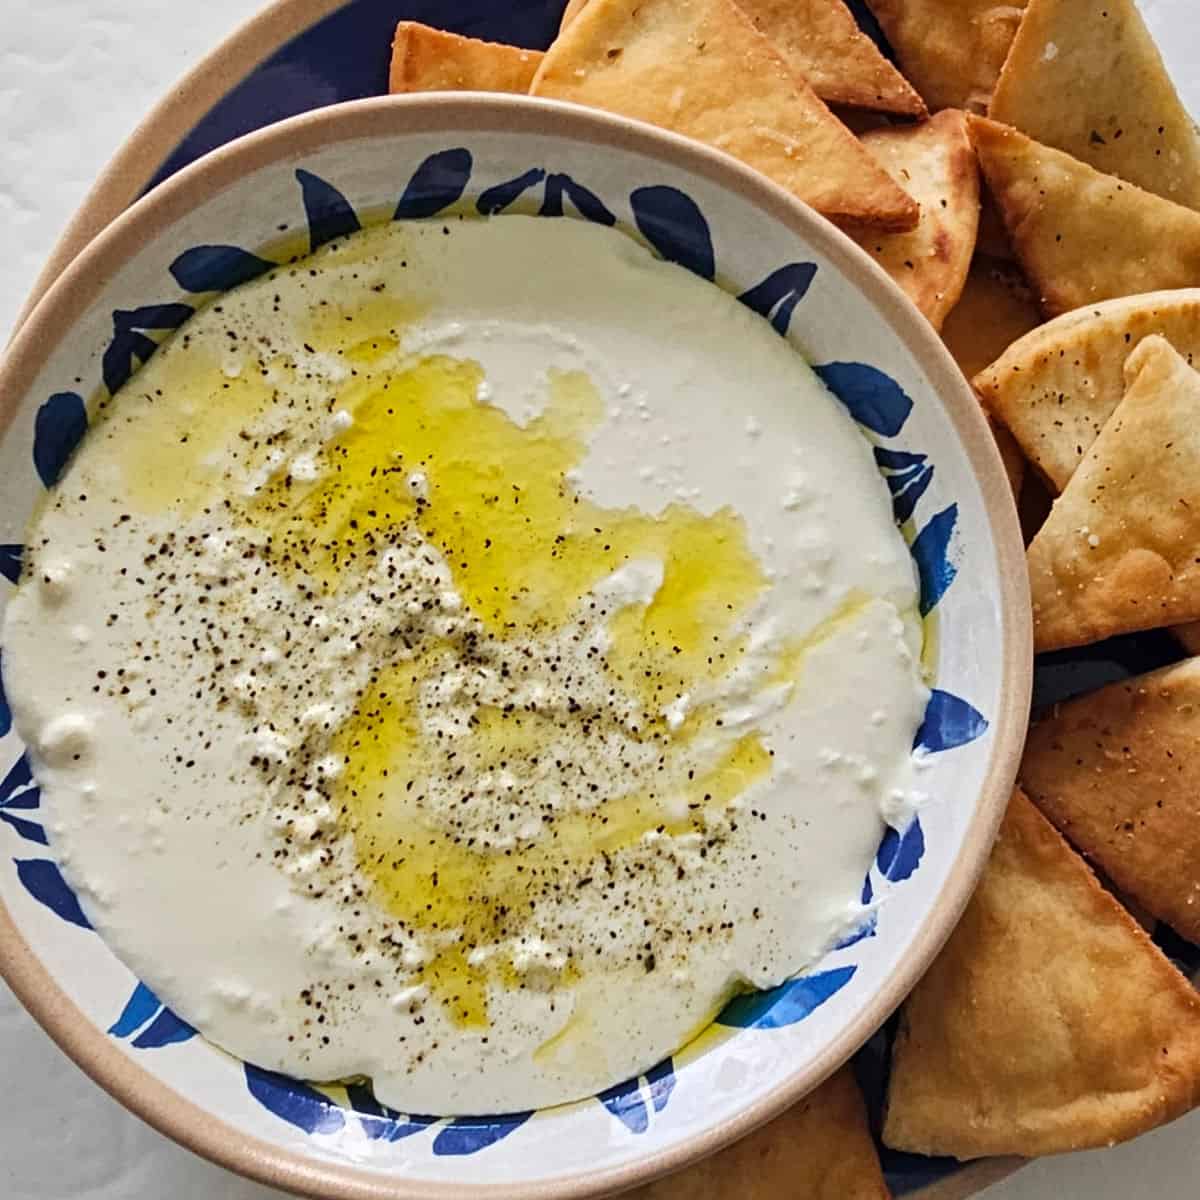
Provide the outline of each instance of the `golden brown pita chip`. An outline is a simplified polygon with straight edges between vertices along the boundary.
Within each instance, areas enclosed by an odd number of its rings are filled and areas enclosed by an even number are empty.
[[[1173,627],[1171,631],[1173,635],[1183,648],[1190,655],[1200,655],[1200,622],[1194,622]]]
[[[476,91],[526,93],[543,56],[540,52],[458,36],[414,22],[402,21],[397,26],[391,61],[390,92],[395,93],[442,91]]]
[[[915,228],[919,214],[916,203],[900,189],[757,30],[733,0],[591,0],[549,49],[531,88],[532,94],[577,102],[653,123],[723,150],[763,173],[826,216],[900,230]]]
[[[976,257],[972,263],[960,298],[945,320],[941,331],[943,340],[965,376],[970,379],[1009,345],[1040,322],[1040,312],[1023,277],[1013,264]],[[1015,497],[1020,497],[1025,475],[1025,459],[1018,443],[1006,428],[989,415],[989,421]]]
[[[900,234],[850,232],[857,242],[883,267],[937,330],[961,294],[973,252],[979,216],[979,176],[962,112],[946,109],[925,123],[879,130],[862,135],[861,141],[896,181],[920,204],[921,221],[913,232]]]
[[[1020,774],[1027,793],[1056,827],[1126,895],[1192,942],[1200,942],[1200,659],[1191,659],[1161,670],[1116,683],[1057,707],[1030,731]]]
[[[1096,641],[1117,634],[1200,619],[1200,376],[1158,335],[1145,338],[1126,362],[1127,392],[1066,486],[1028,551],[1036,650],[1043,651]]]
[[[816,93],[828,103],[922,117],[928,113],[919,95],[862,30],[842,0],[736,0],[757,28],[769,39],[792,69],[804,76]]]
[[[1002,3],[995,0],[867,0],[896,54],[901,67],[933,112],[948,107],[984,113],[1021,18],[1024,0]]]
[[[1006,351],[1009,346],[1041,324],[1041,315],[1033,295],[1023,277],[1013,264],[977,256],[972,264],[960,299],[945,321],[942,330],[943,340],[966,377],[971,380]]]
[[[969,124],[983,173],[1008,230],[1015,252],[1049,316],[1107,299],[1151,291],[1200,284],[1200,214],[1097,170],[1061,151],[1041,145],[1009,127],[973,116]]]
[[[888,1200],[890,1194],[883,1179],[876,1150],[868,1128],[865,1107],[851,1068],[844,1067],[804,1100],[773,1121],[727,1149],[679,1173],[630,1193],[629,1200],[866,1200]]]
[[[563,12],[560,23],[560,32],[580,13],[589,0],[568,0]]]
[[[1200,998],[1020,790],[1015,792],[983,879],[952,938],[904,1005],[894,1050],[883,1141],[897,1150],[962,1158],[1007,1154],[1031,1156],[1113,1144],[1179,1116],[1200,1100]]]
[[[1041,143],[1058,148],[1095,167],[1190,208],[1200,208],[1200,136],[1176,93],[1156,46],[1132,0],[1030,0],[999,79],[988,113],[994,120],[1014,126]]]
[[[1200,363],[1200,289],[1182,289],[1111,300],[1061,316],[1016,341],[991,364],[974,376],[973,383],[990,410],[1013,432],[1027,454],[1057,491],[1062,489],[1124,394],[1124,363],[1130,352],[1147,334],[1162,333],[1186,359]]]

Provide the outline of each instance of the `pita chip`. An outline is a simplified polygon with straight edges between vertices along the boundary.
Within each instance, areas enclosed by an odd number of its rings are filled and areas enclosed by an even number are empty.
[[[1116,683],[1058,706],[1030,731],[1020,773],[1023,787],[1049,820],[1127,896],[1193,943],[1200,943],[1200,657]]]
[[[402,21],[398,24],[393,45],[389,90],[394,93],[442,91],[473,91],[526,93],[542,57],[541,52],[468,38],[438,30],[415,22]]]
[[[1200,208],[1200,136],[1174,88],[1156,46],[1133,0],[1030,0],[999,79],[989,110],[991,119],[1014,126],[1040,142],[1066,152],[1102,171],[1190,208]]]
[[[1200,364],[1200,289],[1180,289],[1122,298],[1092,305],[1061,316],[1012,343],[994,362],[979,371],[972,381],[990,411],[1010,429],[1032,461],[1056,490],[1060,492],[1124,395],[1124,361],[1146,335],[1163,334],[1188,361]]]
[[[563,12],[560,22],[560,33],[580,13],[589,0],[568,0]]]
[[[805,77],[819,97],[829,103],[919,117],[928,115],[921,97],[864,32],[842,0],[736,0],[757,28],[769,39],[792,69]]]
[[[866,0],[895,52],[902,69],[933,112],[948,107],[984,113],[1021,19],[1024,0],[1003,3],[996,0]]]
[[[1033,1156],[1109,1145],[1132,1137],[1183,1114],[1200,1099],[1200,997],[1019,789],[1014,794],[986,871],[956,931],[904,1006],[894,1047],[883,1139],[897,1150],[967,1159],[987,1155]]]
[[[1065,153],[1042,145],[1007,126],[972,116],[969,124],[982,171],[1006,225],[1016,255],[1037,292],[1044,311],[1050,316],[1115,297],[1200,284],[1200,214],[1095,169]]]
[[[1125,363],[1126,391],[1121,402],[1071,478],[1028,550],[1036,651],[1043,651],[1090,643],[1118,634],[1200,619],[1200,377],[1161,336],[1145,338]]]
[[[1200,622],[1193,622],[1174,627],[1171,632],[1176,639],[1188,654],[1193,656],[1200,655]]]
[[[945,110],[922,124],[881,129],[862,135],[860,140],[896,181],[920,204],[921,218],[916,230],[901,234],[850,232],[857,242],[882,266],[935,328],[940,329],[948,312],[953,308],[962,292],[974,249],[979,216],[979,186],[977,166],[962,112]]]
[[[870,156],[732,0],[591,0],[552,45],[534,79],[531,94],[577,102],[653,123],[702,142],[737,157],[828,217],[896,230],[914,229],[920,213],[916,204]]]
[[[630,1193],[629,1200],[784,1200],[888,1200],[890,1194],[883,1179],[876,1148],[869,1131],[866,1110],[851,1068],[846,1066],[793,1108],[731,1147],[683,1171]]]

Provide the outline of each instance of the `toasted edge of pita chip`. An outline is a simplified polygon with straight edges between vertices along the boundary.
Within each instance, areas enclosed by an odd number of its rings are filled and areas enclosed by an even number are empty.
[[[414,22],[403,21],[398,24],[393,45],[389,86],[392,93],[444,91],[472,91],[526,93],[543,56],[541,52],[463,37]]]
[[[1044,146],[1007,126],[971,116],[970,129],[983,173],[1003,218],[1015,252],[1049,316],[1108,299],[1200,283],[1200,214],[1098,171],[1063,152]]]
[[[588,0],[568,0],[562,15],[559,28],[560,32],[567,27],[582,10],[588,2]]]
[[[1200,208],[1200,136],[1178,96],[1151,35],[1132,0],[1030,0],[990,102],[989,117],[1016,127],[1041,143],[1058,148],[1095,167],[1190,208]]]
[[[1162,336],[1152,335],[1143,340],[1126,362],[1126,394],[1075,472],[1028,551],[1036,650],[1043,651],[1093,642],[1118,634],[1200,619],[1200,377]]]
[[[1184,1113],[1200,1099],[1200,997],[1019,789],[1014,794],[983,878],[957,929],[904,1006],[895,1043],[883,1135],[886,1144],[902,1151],[967,1158],[1006,1154],[1032,1156],[1108,1145],[1137,1135]]]
[[[1190,655],[1200,655],[1200,622],[1192,622],[1173,627],[1171,632],[1182,647]]]
[[[591,0],[551,46],[534,80],[531,93],[600,108],[667,128],[735,156],[829,217],[898,230],[915,228],[919,215],[917,203],[899,188],[782,57],[732,0]]]
[[[842,0],[735,0],[754,24],[773,44],[792,69],[803,75],[818,95],[828,103],[918,117],[929,115],[921,97],[864,32]]]
[[[866,0],[895,52],[902,70],[933,111],[949,107],[984,113],[1021,18],[1024,0],[1005,3],[994,0]]]
[[[1124,395],[1124,364],[1129,354],[1148,334],[1162,333],[1187,360],[1200,362],[1200,288],[1150,293],[1108,301],[1061,316],[1015,341],[996,361],[979,370],[972,381],[991,412],[1011,430],[1032,462],[1060,492]]]
[[[940,329],[945,318],[960,298],[972,258],[979,218],[979,178],[974,153],[967,135],[964,115],[956,110],[945,110],[923,124],[876,130],[861,136],[861,142],[898,183],[920,204],[921,216],[917,229],[905,234],[848,231],[904,291],[935,329]]]
[[[1105,873],[1123,893],[1192,942],[1200,942],[1200,659],[1191,659],[1157,671],[1118,682],[1058,706],[1031,729],[1020,771],[1022,784],[1033,801],[1070,842]]]
[[[851,1067],[845,1066],[794,1107],[740,1141],[696,1165],[630,1193],[629,1200],[726,1200],[730,1197],[786,1197],[790,1200],[890,1200],[870,1131],[864,1103]]]

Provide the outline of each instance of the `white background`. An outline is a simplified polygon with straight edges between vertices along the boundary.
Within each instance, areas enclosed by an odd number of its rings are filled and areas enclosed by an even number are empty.
[[[0,189],[0,344],[4,341],[27,292],[58,235],[99,171],[150,106],[198,59],[259,7],[255,0],[203,0],[202,4],[157,0],[42,0],[32,5],[0,0]],[[236,1179],[188,1154],[130,1117],[67,1060],[0,983],[0,1198],[19,1200],[278,1200],[280,1193]],[[1194,1200],[1200,1177],[1200,1117],[1200,1113],[1118,1149],[1039,1161],[985,1193],[988,1200],[1050,1200],[1054,1198]],[[1139,0],[1192,113],[1200,113],[1200,22],[1194,0]]]

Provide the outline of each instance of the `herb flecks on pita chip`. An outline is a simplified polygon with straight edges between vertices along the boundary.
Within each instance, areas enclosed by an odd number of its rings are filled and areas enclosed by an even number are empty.
[[[857,242],[883,267],[937,330],[960,297],[973,254],[979,217],[979,181],[975,158],[967,133],[963,113],[947,109],[923,124],[877,130],[863,135],[861,141],[888,172],[921,206],[921,220],[916,230],[901,234],[850,232]]]
[[[1200,942],[1200,659],[1194,658],[1158,671],[1122,681],[1058,706],[1030,731],[1020,777],[1028,794],[1058,829],[1126,895],[1192,942]]]
[[[918,205],[885,173],[732,0],[591,0],[551,46],[531,87],[532,94],[580,103],[646,121],[693,138],[739,158],[827,216],[894,230],[914,229],[919,215]]]
[[[1131,351],[1149,334],[1160,333],[1190,362],[1200,363],[1200,289],[1184,289],[1120,298],[1067,313],[1015,341],[994,362],[979,371],[972,381],[989,409],[1013,432],[1027,456],[1060,492],[1124,395],[1124,364]]]
[[[987,1155],[1033,1156],[1108,1145],[1137,1135],[1184,1113],[1200,1099],[1200,997],[1025,796],[1015,792],[987,868],[958,928],[904,1006],[895,1045],[883,1137],[888,1146],[916,1153],[971,1158]]]
[[[1024,0],[1002,3],[992,0],[868,0],[904,71],[933,112],[948,107],[980,112],[985,111],[1021,18]]]
[[[1097,641],[1113,635],[1200,619],[1200,376],[1158,335],[1145,338],[1126,362],[1126,394],[1065,488],[1028,551],[1036,650],[1043,651]]]
[[[463,37],[414,22],[403,21],[398,24],[393,45],[389,91],[396,93],[442,91],[473,91],[526,93],[542,57],[541,52]]]
[[[679,1173],[630,1193],[629,1200],[786,1200],[890,1200],[870,1133],[865,1106],[851,1068],[844,1067],[805,1099],[773,1121],[727,1149]]]
[[[1095,169],[1065,153],[1042,145],[1007,126],[972,116],[969,126],[983,173],[1007,227],[1014,250],[1049,316],[1116,297],[1200,284],[1200,214]]]
[[[928,115],[922,98],[861,29],[843,0],[736,0],[739,6],[793,69],[804,76],[818,96],[829,103],[919,117]]]
[[[1062,150],[1097,168],[1190,208],[1200,208],[1200,136],[1176,92],[1154,42],[1132,0],[1030,0],[997,85],[989,111],[990,117],[1019,129],[1038,141]]]

